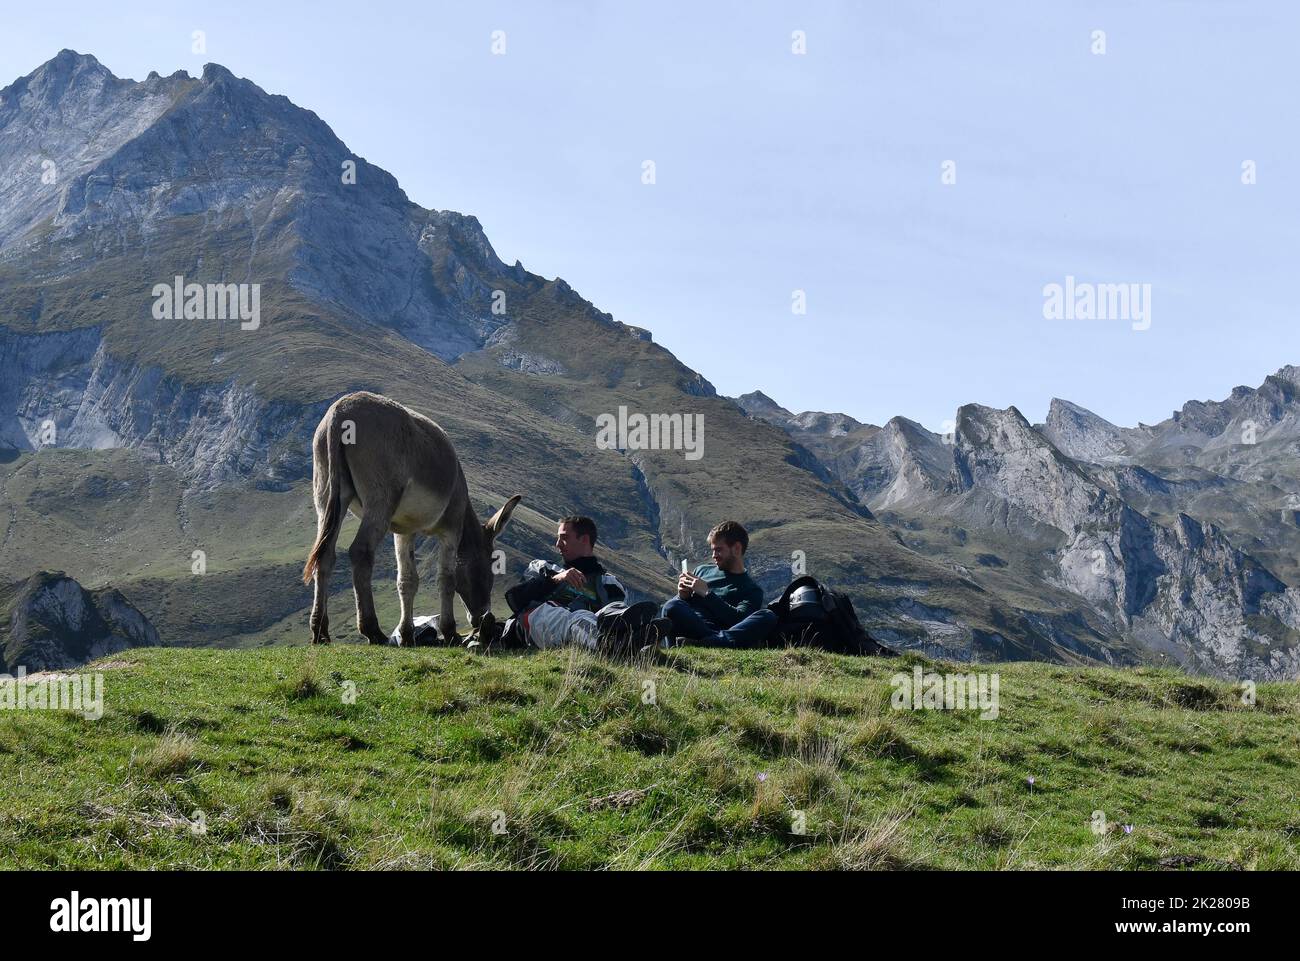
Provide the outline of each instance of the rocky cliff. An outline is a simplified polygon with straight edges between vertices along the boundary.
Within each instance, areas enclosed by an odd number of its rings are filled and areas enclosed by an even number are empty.
[[[40,571],[26,580],[0,588],[0,672],[12,674],[21,666],[29,672],[70,668],[118,651],[140,646],[157,646],[160,642],[158,633],[150,623],[119,591],[111,589],[87,591],[75,580],[60,572]]]
[[[1278,575],[1294,574],[1295,526],[1288,522],[1292,490],[1300,486],[1300,420],[1295,367],[1284,367],[1257,390],[1241,387],[1222,402],[1190,402],[1160,425],[1119,428],[1073,402],[1054,400],[1045,423],[1035,428],[1014,408],[998,410],[971,404],[959,409],[952,438],[944,438],[899,418],[849,447],[827,448],[838,438],[811,436],[799,418],[767,398],[760,406],[743,397],[739,402],[822,454],[824,462],[846,487],[915,545],[974,562],[972,577],[1003,589],[1014,572],[1020,589],[1067,592],[1088,624],[1104,635],[1133,644],[1143,657],[1176,662],[1191,670],[1232,677],[1294,677],[1300,670],[1299,582]]]

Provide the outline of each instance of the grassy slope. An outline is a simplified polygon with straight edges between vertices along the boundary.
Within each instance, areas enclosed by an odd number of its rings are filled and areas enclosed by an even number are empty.
[[[916,662],[842,658],[808,651],[679,652],[657,665],[616,665],[573,651],[481,658],[451,650],[408,651],[341,645],[319,650],[275,648],[253,651],[149,649],[114,656],[105,667],[106,715],[97,722],[66,714],[0,712],[0,867],[563,867],[1152,868],[1160,866],[1300,868],[1295,768],[1300,692],[1294,684],[1263,685],[1254,708],[1242,706],[1232,686],[1155,670],[1118,671],[1029,664],[1001,665],[1001,717],[986,721],[969,712],[893,711],[888,676]],[[1103,836],[1089,830],[1093,810],[1105,811],[1110,828]],[[805,811],[807,834],[792,833],[792,811]],[[646,680],[655,681],[657,704],[642,703]],[[356,703],[343,703],[343,681],[357,685]],[[204,813],[206,834],[189,829],[196,810]],[[492,833],[494,811],[504,812],[504,834]]]

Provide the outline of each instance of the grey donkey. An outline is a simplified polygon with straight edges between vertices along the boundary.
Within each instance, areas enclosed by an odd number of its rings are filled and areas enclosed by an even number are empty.
[[[492,625],[491,601],[493,545],[522,496],[514,496],[484,524],[479,524],[470,501],[465,477],[449,437],[434,421],[385,397],[367,392],[354,392],[335,401],[321,419],[313,437],[313,485],[319,531],[303,571],[304,584],[314,580],[314,598],[310,620],[312,643],[329,643],[328,592],[344,512],[349,510],[362,521],[348,551],[356,600],[358,630],[373,644],[388,643],[376,616],[371,586],[375,551],[390,529],[394,533],[401,609],[399,635],[402,646],[413,644],[413,602],[419,582],[414,553],[416,534],[435,534],[439,540],[437,585],[440,597],[439,629],[445,642],[457,641],[453,595],[460,594],[475,632]]]

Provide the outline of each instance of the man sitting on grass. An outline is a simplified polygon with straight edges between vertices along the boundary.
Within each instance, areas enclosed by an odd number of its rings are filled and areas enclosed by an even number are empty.
[[[630,655],[646,644],[652,644],[670,628],[666,621],[656,620],[657,606],[650,601],[627,606],[624,586],[593,556],[598,534],[595,523],[590,517],[574,515],[560,520],[555,545],[563,563],[559,565],[539,559],[531,562],[524,580],[506,592],[506,601],[515,615],[506,632],[521,641],[542,649],[571,644],[613,655]]]
[[[747,531],[736,521],[724,521],[711,530],[708,536],[714,563],[698,566],[693,573],[680,575],[677,595],[663,606],[663,616],[672,622],[676,638],[702,645],[734,648],[760,646],[777,627],[778,617],[765,607],[763,591],[746,572],[744,558],[748,543]]]

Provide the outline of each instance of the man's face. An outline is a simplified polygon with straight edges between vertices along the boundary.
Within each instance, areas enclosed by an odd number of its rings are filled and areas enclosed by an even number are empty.
[[[557,531],[556,548],[565,562],[568,563],[578,558],[592,555],[592,546],[588,537],[578,535],[570,524],[561,524]]]
[[[734,570],[743,564],[743,548],[739,543],[731,544],[721,537],[710,540],[710,544],[713,561],[721,570],[728,571]]]

